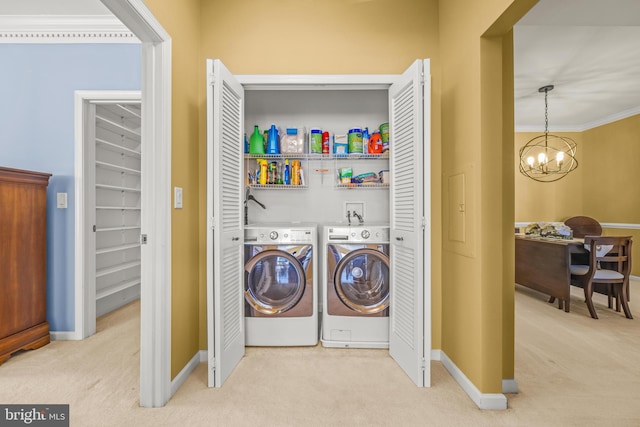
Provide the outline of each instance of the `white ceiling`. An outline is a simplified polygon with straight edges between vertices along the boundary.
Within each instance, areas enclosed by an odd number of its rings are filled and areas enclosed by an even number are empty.
[[[541,0],[514,28],[515,107],[515,123],[517,131],[542,131],[544,127],[544,94],[537,92],[540,87],[551,84],[556,86],[548,95],[549,111],[549,130],[562,131],[583,130],[632,115],[640,113],[640,0]],[[98,0],[0,0],[0,15],[110,15],[109,10]]]
[[[520,20],[514,29],[515,117],[516,131],[544,131],[544,94],[538,92],[538,88],[551,84],[556,87],[548,94],[549,130],[561,131],[584,130],[625,117],[640,113],[640,0],[540,0],[528,14]]]

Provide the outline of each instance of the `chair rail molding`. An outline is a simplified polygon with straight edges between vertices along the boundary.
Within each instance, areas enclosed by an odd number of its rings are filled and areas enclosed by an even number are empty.
[[[603,229],[607,228],[612,229],[640,229],[640,224],[628,223],[601,223],[600,224]],[[517,227],[525,227],[533,222],[539,222],[537,221],[533,221],[529,222],[516,222],[515,225]]]
[[[0,20],[0,43],[28,43],[35,44],[54,43],[58,44],[71,43],[118,43],[139,44],[140,40],[117,18],[112,15],[1,15]]]

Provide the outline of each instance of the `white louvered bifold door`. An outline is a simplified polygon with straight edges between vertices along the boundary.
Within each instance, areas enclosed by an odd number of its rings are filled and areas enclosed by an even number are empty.
[[[207,218],[208,222],[207,241],[207,282],[209,386],[220,387],[244,355],[243,266],[243,218],[242,214],[243,200],[242,173],[244,94],[243,88],[219,60],[207,60]]]
[[[417,60],[389,90],[390,132],[390,168],[391,182],[390,186],[391,272],[390,333],[389,350],[390,354],[418,387],[425,385],[425,369],[429,369],[424,350],[425,314],[423,264],[424,242],[423,173],[424,169],[423,148],[424,139],[423,68],[424,64],[422,60]]]

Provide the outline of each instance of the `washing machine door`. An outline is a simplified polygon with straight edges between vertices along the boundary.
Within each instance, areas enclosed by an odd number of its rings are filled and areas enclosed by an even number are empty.
[[[347,253],[336,265],[334,276],[334,287],[339,298],[346,306],[357,312],[368,314],[378,313],[388,308],[390,284],[389,275],[389,256],[377,250],[369,248],[360,248]]]
[[[245,285],[245,299],[252,308],[260,313],[273,315],[283,313],[296,306],[304,293],[306,285],[306,276],[301,262],[293,255],[285,251],[274,249],[268,249],[258,253],[245,263],[245,270],[247,274]]]

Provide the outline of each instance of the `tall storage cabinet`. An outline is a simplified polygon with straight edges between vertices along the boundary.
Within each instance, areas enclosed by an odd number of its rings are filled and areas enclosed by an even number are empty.
[[[243,206],[250,190],[255,189],[256,197],[267,206],[264,210],[251,205],[248,223],[278,223],[312,222],[317,224],[346,223],[345,212],[350,203],[364,211],[364,223],[383,222],[390,224],[391,270],[390,354],[418,386],[430,385],[429,357],[431,349],[430,324],[430,255],[429,206],[430,88],[429,60],[416,60],[404,73],[396,75],[249,75],[235,76],[218,60],[207,60],[207,301],[209,386],[220,387],[244,354],[243,265]],[[388,121],[390,132],[389,157],[369,159],[306,156],[302,155],[306,184],[298,187],[254,185],[248,177],[256,166],[256,159],[242,154],[244,133],[250,134],[254,124],[263,129],[272,124],[284,127],[318,127],[341,133],[358,124],[372,126]],[[390,184],[377,190],[336,186],[336,170],[347,167],[358,173],[389,169]]]
[[[26,349],[35,349],[50,343],[49,325],[46,319],[46,190],[51,174],[0,167],[0,364],[7,360],[15,351]]]

